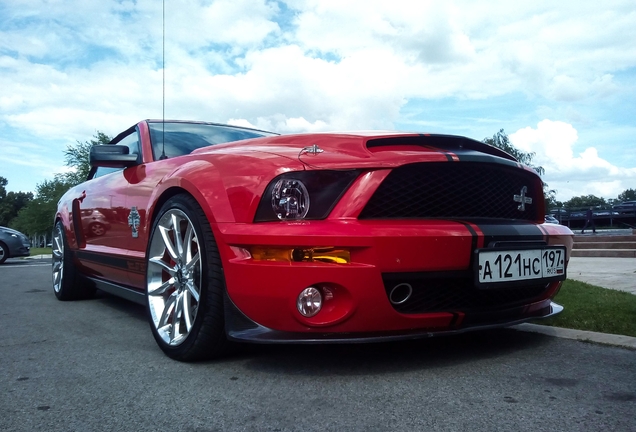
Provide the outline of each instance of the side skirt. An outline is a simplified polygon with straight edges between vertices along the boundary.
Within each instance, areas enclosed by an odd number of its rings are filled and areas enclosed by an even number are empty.
[[[146,305],[146,298],[145,294],[135,290],[116,284],[91,277],[87,277],[97,288],[108,293],[125,299],[136,303],[142,305]]]

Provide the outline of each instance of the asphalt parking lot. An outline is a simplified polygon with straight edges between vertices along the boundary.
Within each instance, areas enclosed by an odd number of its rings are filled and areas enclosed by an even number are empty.
[[[104,294],[93,300],[65,303],[57,301],[50,287],[50,262],[45,260],[11,261],[0,267],[0,388],[0,431],[100,431],[105,430],[244,431],[387,431],[392,430],[507,431],[636,431],[636,351],[563,339],[511,329],[411,342],[369,345],[296,346],[246,346],[230,357],[211,362],[189,364],[172,361],[156,347],[141,307]]]

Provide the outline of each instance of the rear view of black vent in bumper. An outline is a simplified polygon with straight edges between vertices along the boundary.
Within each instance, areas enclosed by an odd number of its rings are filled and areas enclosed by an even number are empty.
[[[453,277],[448,274],[432,275],[425,273],[388,273],[383,275],[383,281],[388,298],[393,288],[400,284],[407,283],[412,287],[412,295],[403,303],[391,305],[399,312],[407,314],[441,312],[455,312],[459,311],[467,313],[491,312],[526,305],[547,298],[547,285],[530,282],[527,286],[501,288],[495,289],[478,289],[474,287],[473,276]]]
[[[360,219],[433,218],[467,219],[482,218],[491,218],[536,221],[544,219],[541,213],[543,196],[541,180],[532,173],[515,167],[490,163],[459,162],[410,164],[394,169],[376,191],[359,216]],[[526,202],[523,210],[519,209],[523,189],[525,197],[533,200],[531,204]]]

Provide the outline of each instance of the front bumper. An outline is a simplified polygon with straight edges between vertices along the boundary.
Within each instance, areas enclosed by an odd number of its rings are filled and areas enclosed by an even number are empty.
[[[439,336],[449,336],[468,332],[507,327],[536,319],[548,318],[562,312],[564,308],[560,305],[551,301],[547,302],[547,306],[542,307],[529,314],[521,309],[511,309],[489,317],[493,322],[471,325],[461,328],[454,328],[432,330],[420,329],[389,332],[361,333],[303,333],[278,331],[259,325],[248,318],[226,297],[225,308],[225,319],[226,333],[229,339],[239,342],[260,343],[294,344],[351,343],[372,343],[421,339]]]
[[[20,257],[25,257],[30,256],[30,246],[29,246],[22,245],[17,248],[11,251],[11,257],[15,258]]]
[[[449,334],[485,328],[506,326],[559,313],[562,307],[550,303],[562,283],[558,282],[545,283],[530,296],[503,301],[496,304],[455,302],[444,308],[415,310],[408,313],[400,312],[389,300],[387,293],[387,275],[434,274],[471,274],[474,249],[486,247],[492,239],[499,241],[543,241],[548,244],[566,244],[568,255],[572,245],[566,243],[572,233],[564,226],[561,232],[546,232],[541,226],[532,224],[478,226],[470,223],[451,221],[388,221],[326,220],[299,223],[247,224],[219,224],[215,234],[223,262],[229,308],[226,312],[227,333],[230,338],[255,342],[370,341],[428,337],[435,334]],[[248,250],[250,246],[280,246],[303,247],[332,246],[351,250],[351,263],[345,265],[321,263],[295,263],[257,261],[239,251]],[[334,295],[316,316],[309,318],[303,317],[296,308],[297,295],[308,286],[326,287]]]

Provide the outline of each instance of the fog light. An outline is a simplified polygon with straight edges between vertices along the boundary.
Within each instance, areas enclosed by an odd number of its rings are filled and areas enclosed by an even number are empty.
[[[316,288],[312,287],[308,287],[302,291],[298,297],[297,302],[297,306],[299,313],[305,317],[311,317],[317,314],[321,310],[322,304],[322,296],[320,291]]]

